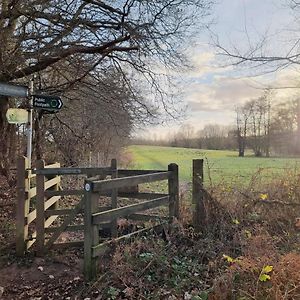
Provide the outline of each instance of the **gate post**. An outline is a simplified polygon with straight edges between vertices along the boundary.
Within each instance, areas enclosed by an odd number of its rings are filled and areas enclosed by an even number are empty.
[[[196,231],[198,231],[202,229],[204,229],[206,215],[204,203],[203,184],[203,159],[194,159],[193,162],[193,177],[192,198],[193,219],[193,223]]]
[[[179,219],[180,215],[179,210],[180,212],[179,197],[179,186],[178,169],[178,165],[173,163],[168,165],[168,171],[171,172],[171,176],[168,180],[169,196],[169,222],[172,223],[174,217],[178,219]]]
[[[111,194],[111,201],[112,209],[117,208],[118,190],[119,189],[112,189]],[[112,159],[111,162],[112,175],[111,176],[112,179],[118,177],[117,162],[117,160],[116,159]],[[111,223],[111,236],[114,238],[116,238],[118,234],[117,229],[117,219],[113,219]]]
[[[37,250],[37,254],[39,255],[43,255],[44,251],[45,241],[45,176],[42,174],[37,174],[36,177],[36,187],[37,191],[36,200],[36,212],[37,210],[36,219],[36,230],[37,234],[36,238]],[[36,163],[37,167],[37,171],[38,170],[44,169],[45,164],[44,160],[40,160]]]
[[[96,276],[97,267],[96,263],[96,259],[93,255],[93,246],[99,245],[99,230],[98,225],[94,225],[92,215],[93,213],[97,212],[99,194],[94,192],[93,191],[92,181],[85,180],[84,187],[84,276],[87,281],[93,280]]]
[[[23,256],[26,249],[26,241],[28,238],[28,229],[27,218],[29,211],[29,202],[30,200],[29,195],[30,183],[28,165],[28,160],[25,156],[18,158],[17,165],[17,192],[16,215],[16,252],[17,256]]]

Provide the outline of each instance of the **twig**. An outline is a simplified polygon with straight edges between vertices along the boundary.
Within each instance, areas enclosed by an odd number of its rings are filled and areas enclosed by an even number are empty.
[[[140,275],[139,274],[139,278],[144,274],[147,269],[151,266],[154,261],[154,259],[152,259],[142,271]]]

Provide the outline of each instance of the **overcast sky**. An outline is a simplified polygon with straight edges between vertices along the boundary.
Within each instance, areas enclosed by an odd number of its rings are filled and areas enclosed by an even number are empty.
[[[262,93],[262,89],[269,86],[274,87],[293,86],[297,84],[298,71],[294,66],[275,72],[263,74],[262,69],[254,69],[249,66],[236,68],[228,64],[228,59],[218,54],[218,50],[212,45],[211,33],[204,31],[196,45],[189,49],[189,55],[192,60],[194,67],[192,71],[182,74],[184,84],[182,88],[184,92],[183,100],[188,106],[185,123],[192,125],[197,131],[207,124],[215,123],[227,125],[234,124],[234,107],[252,98],[258,97]],[[267,37],[264,49],[267,53],[285,54],[296,38],[295,24],[292,10],[287,5],[288,0],[219,0],[213,11],[214,24],[211,28],[213,39],[217,36],[221,44],[227,48],[236,47],[242,50],[248,49],[263,37]],[[180,124],[170,124],[167,126],[149,127],[148,132],[144,132],[140,135],[147,136],[154,134],[158,137],[164,137],[180,128]],[[274,101],[282,100],[290,97],[294,97],[299,93],[297,89],[276,90]]]

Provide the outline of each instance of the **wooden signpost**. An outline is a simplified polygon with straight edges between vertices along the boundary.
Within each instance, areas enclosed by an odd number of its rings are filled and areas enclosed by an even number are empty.
[[[56,96],[38,95],[34,95],[34,89],[33,84],[34,78],[30,82],[29,87],[6,83],[0,82],[0,95],[14,97],[19,97],[28,98],[28,110],[9,109],[6,115],[8,122],[12,124],[22,124],[27,123],[27,148],[28,168],[31,168],[32,138],[32,132],[33,128],[32,119],[32,115],[33,109],[37,109],[46,112],[50,113],[54,113],[58,111],[63,107],[63,103],[60,97]]]

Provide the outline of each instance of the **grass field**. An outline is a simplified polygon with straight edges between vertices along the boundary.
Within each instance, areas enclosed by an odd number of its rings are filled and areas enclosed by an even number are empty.
[[[209,150],[193,149],[151,146],[137,146],[133,145],[128,147],[127,151],[131,153],[133,160],[134,168],[143,169],[167,169],[168,163],[177,163],[179,167],[180,180],[188,182],[191,181],[192,167],[192,159],[203,158],[206,163],[205,178],[207,184],[208,180],[208,165],[210,170],[210,176],[213,183],[217,183],[223,180],[229,183],[240,184],[247,184],[258,171],[263,175],[259,177],[265,180],[269,180],[281,174],[288,169],[297,169],[300,165],[300,159],[290,158],[259,158],[249,155],[241,158],[237,156],[237,152],[233,151]]]

